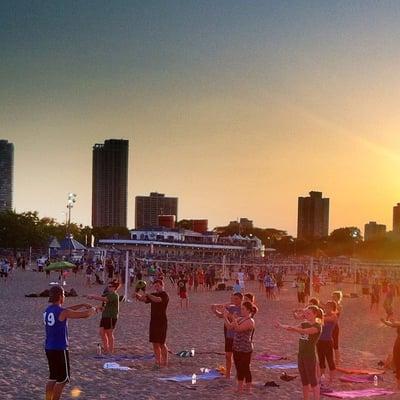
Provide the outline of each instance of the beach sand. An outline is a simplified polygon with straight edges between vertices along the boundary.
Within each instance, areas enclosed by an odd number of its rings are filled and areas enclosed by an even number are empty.
[[[108,370],[103,369],[104,360],[96,360],[96,347],[99,342],[98,329],[100,315],[82,320],[69,320],[71,372],[71,383],[65,387],[63,399],[106,399],[110,400],[147,399],[213,399],[217,398],[298,399],[302,398],[300,377],[290,382],[284,382],[279,379],[282,370],[271,370],[264,368],[265,362],[252,360],[253,379],[255,383],[253,395],[238,395],[233,392],[235,382],[234,378],[227,380],[223,378],[211,381],[198,381],[195,385],[162,381],[157,378],[179,374],[200,374],[200,368],[214,368],[225,363],[224,348],[222,320],[212,315],[209,304],[229,302],[230,292],[220,291],[190,293],[190,309],[181,311],[176,290],[167,284],[166,289],[171,299],[168,308],[169,324],[167,343],[173,353],[183,350],[195,349],[195,357],[183,358],[171,354],[169,367],[156,371],[152,370],[153,364],[152,360],[120,361],[121,365],[132,367],[130,371]],[[44,337],[43,312],[48,303],[46,298],[24,298],[25,294],[40,292],[48,287],[49,282],[56,279],[56,274],[52,274],[50,281],[43,273],[17,271],[7,283],[0,282],[0,372],[1,399],[43,399],[48,373],[47,362],[43,348]],[[369,311],[369,301],[361,298],[351,299],[345,298],[341,325],[342,366],[362,368],[376,368],[378,361],[384,360],[391,351],[396,335],[396,330],[384,326],[378,319],[384,315],[383,310],[372,315]],[[259,311],[256,317],[256,331],[254,337],[254,355],[266,352],[285,356],[294,363],[297,357],[298,335],[274,328],[273,324],[278,319],[283,323],[295,324],[290,312],[297,306],[295,289],[287,282],[278,301],[266,301],[257,288],[256,283],[247,283],[246,291],[255,292]],[[115,332],[117,354],[151,355],[151,345],[148,341],[150,306],[133,300],[121,305],[119,321]],[[84,275],[67,278],[67,289],[73,287],[80,296],[66,299],[66,306],[84,302],[97,303],[83,298],[83,294],[101,294],[103,286],[83,287]],[[356,384],[342,383],[337,380],[331,387],[338,390],[372,388],[373,384]],[[335,289],[342,289],[346,292],[352,291],[353,285],[339,284],[322,288],[321,299],[328,299],[330,292]],[[392,389],[395,385],[394,373],[387,371],[383,376],[384,381],[379,383],[379,387]],[[264,388],[263,383],[274,380],[280,386],[276,388]],[[400,398],[400,393],[383,397],[389,399]],[[290,374],[298,375],[297,370],[286,370]],[[399,302],[396,298],[396,311]]]

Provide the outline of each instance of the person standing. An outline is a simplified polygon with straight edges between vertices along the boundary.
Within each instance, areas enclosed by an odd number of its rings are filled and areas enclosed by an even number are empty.
[[[49,301],[51,304],[46,309],[43,314],[46,335],[45,344],[45,351],[48,362],[49,370],[49,378],[46,387],[46,400],[60,400],[65,384],[70,380],[70,366],[68,350],[68,328],[67,319],[86,318],[96,313],[97,309],[89,304],[80,304],[64,308],[62,306],[65,299],[64,289],[60,286],[53,286],[49,292]]]
[[[239,272],[237,274],[237,278],[239,281],[239,283],[241,286],[242,291],[246,290],[245,289],[245,276],[244,271],[243,273],[241,269],[239,269]]]
[[[395,293],[395,289],[393,284],[392,283],[388,283],[384,301],[383,303],[383,307],[386,313],[386,320],[389,320],[393,315],[393,305]]]
[[[104,303],[104,308],[102,312],[102,317],[100,323],[100,336],[102,340],[104,353],[107,354],[114,354],[114,342],[115,344],[114,331],[117,323],[119,312],[119,296],[117,292],[120,286],[120,281],[114,280],[109,283],[107,287],[107,291],[101,296],[91,295],[87,295],[87,298],[100,301]]]
[[[136,300],[151,304],[151,313],[149,335],[149,341],[152,343],[156,362],[155,367],[157,369],[163,366],[168,366],[168,348],[166,344],[166,340],[168,323],[166,313],[169,300],[169,296],[164,289],[164,282],[161,280],[155,280],[153,284],[155,292],[148,294],[143,294],[135,293]]]
[[[4,282],[7,282],[8,277],[10,268],[9,269],[9,264],[7,260],[5,259],[4,258],[1,262],[0,269],[0,277],[3,278]]]
[[[322,329],[321,334],[317,343],[317,351],[319,363],[321,377],[324,376],[326,366],[325,361],[327,362],[329,369],[329,383],[332,383],[334,379],[336,367],[334,359],[334,353],[333,332],[338,320],[337,315],[337,306],[336,302],[332,300],[327,302],[324,306],[325,313],[324,318],[324,323]]]
[[[180,299],[180,304],[181,310],[183,307],[183,302],[185,302],[185,307],[187,310],[189,301],[188,299],[187,286],[187,280],[184,275],[185,274],[181,273],[178,281],[177,282],[178,291],[178,295]]]
[[[218,317],[227,319],[233,321],[234,318],[240,316],[241,310],[241,305],[243,298],[242,293],[236,291],[231,297],[231,303],[226,305],[222,304],[213,304],[211,308],[214,314]],[[235,331],[229,328],[225,322],[224,325],[225,352],[226,360],[226,378],[229,379],[231,374],[233,353],[233,343]],[[224,311],[228,311],[228,315],[226,316]]]
[[[316,344],[320,336],[322,328],[321,323],[323,316],[322,310],[316,306],[308,306],[304,311],[304,315],[305,321],[300,324],[300,326],[290,326],[278,322],[275,327],[284,329],[290,332],[295,332],[300,334],[299,342],[298,361],[298,368],[300,375],[303,388],[303,400],[309,400],[310,388],[315,400],[320,400],[320,388],[317,373],[317,367]]]
[[[332,297],[333,301],[335,301],[337,305],[337,318],[338,320],[333,331],[332,337],[333,339],[333,346],[335,358],[335,363],[336,367],[339,365],[340,361],[339,337],[340,333],[339,324],[339,319],[343,310],[343,305],[342,301],[343,299],[343,295],[341,291],[337,290],[332,293]]]
[[[370,311],[372,312],[375,307],[376,312],[378,309],[378,308],[380,300],[380,294],[381,290],[380,286],[379,281],[378,279],[375,279],[373,285],[372,283],[371,292],[371,300]]]
[[[385,325],[390,327],[392,328],[396,328],[397,332],[397,336],[393,349],[393,361],[395,368],[396,377],[397,385],[397,390],[400,390],[400,321],[394,321],[393,318],[389,320],[382,318],[381,320]]]
[[[252,378],[250,367],[251,357],[253,349],[252,339],[254,334],[255,324],[253,317],[257,311],[257,308],[250,301],[245,301],[241,306],[241,312],[240,317],[231,319],[227,310],[224,313],[225,323],[228,328],[234,330],[233,347],[233,357],[237,373],[237,380],[238,384],[236,392],[242,392],[244,387],[244,381],[246,384],[245,388],[249,393],[251,392]]]
[[[298,303],[303,304],[305,303],[305,283],[304,279],[300,277],[297,281],[296,283],[297,291],[297,297]]]

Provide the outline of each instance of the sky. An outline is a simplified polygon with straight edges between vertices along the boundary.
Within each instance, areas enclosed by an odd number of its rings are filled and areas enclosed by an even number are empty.
[[[64,220],[68,192],[77,193],[77,201],[72,213],[72,222],[91,224],[91,202],[92,146],[107,139],[128,139],[130,144],[128,210],[128,227],[134,227],[134,197],[155,191],[179,197],[178,218],[208,218],[210,228],[244,216],[253,220],[256,226],[283,229],[295,236],[297,227],[297,198],[315,189],[330,199],[330,231],[338,227],[363,225],[372,220],[392,226],[392,208],[400,199],[400,113],[400,76],[398,72],[400,56],[400,3],[396,1],[302,1],[162,0],[9,1],[0,1],[0,139],[7,139],[15,144],[14,206],[18,212],[37,209],[39,215]]]

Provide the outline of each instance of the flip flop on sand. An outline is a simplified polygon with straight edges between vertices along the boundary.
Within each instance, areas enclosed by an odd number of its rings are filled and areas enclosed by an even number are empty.
[[[298,376],[296,375],[289,375],[285,372],[284,372],[280,375],[280,379],[286,382],[288,382],[293,380]]]
[[[280,386],[273,381],[269,381],[265,383],[264,386],[267,387],[278,387]]]

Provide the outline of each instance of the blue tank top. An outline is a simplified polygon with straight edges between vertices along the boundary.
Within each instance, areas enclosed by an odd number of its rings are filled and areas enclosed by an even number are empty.
[[[323,326],[321,334],[319,340],[322,341],[328,341],[332,340],[333,331],[336,324],[336,322],[332,321],[326,321]]]
[[[64,310],[61,306],[57,305],[50,305],[45,311],[43,315],[46,333],[45,350],[66,350],[68,347],[68,327],[67,320],[59,321],[59,317],[60,313]]]

